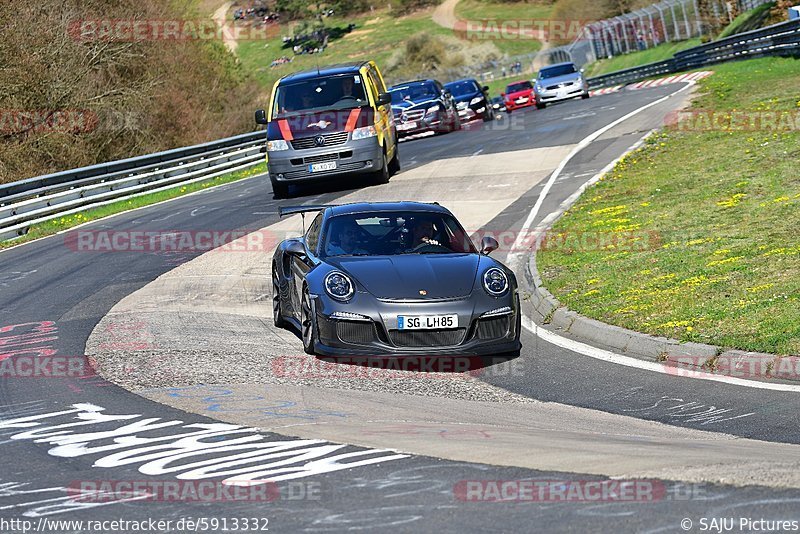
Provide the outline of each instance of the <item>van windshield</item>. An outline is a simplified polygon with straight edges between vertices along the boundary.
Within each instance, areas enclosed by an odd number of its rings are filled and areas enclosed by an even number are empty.
[[[539,79],[545,79],[568,75],[578,72],[574,64],[565,64],[541,69],[539,73]]]
[[[273,116],[280,117],[291,116],[328,110],[352,109],[368,105],[364,83],[360,75],[356,74],[312,78],[292,83],[283,84],[278,87],[275,96],[273,107]]]

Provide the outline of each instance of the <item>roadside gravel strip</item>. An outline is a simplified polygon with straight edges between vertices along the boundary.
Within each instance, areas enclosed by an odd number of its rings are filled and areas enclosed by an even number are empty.
[[[101,375],[152,400],[184,410],[289,435],[359,445],[389,447],[400,451],[463,461],[623,477],[651,477],[688,481],[715,481],[743,485],[757,482],[782,487],[800,487],[800,448],[684,428],[553,403],[538,402],[481,381],[479,377],[453,373],[426,374],[370,369],[367,377],[319,377],[280,372],[289,357],[307,362],[311,370],[320,369],[317,360],[302,354],[300,340],[289,331],[274,328],[271,318],[269,263],[273,248],[257,252],[209,252],[176,268],[120,301],[96,326],[85,347]],[[402,172],[387,185],[356,191],[338,201],[391,199],[440,200],[453,210],[468,230],[478,230],[549,175],[575,146],[562,146],[439,160]],[[277,240],[300,231],[302,221],[296,216],[263,229],[261,233]],[[513,373],[512,362],[485,369],[487,373]],[[136,339],[120,339],[119,332],[140,332]],[[637,131],[641,127],[634,121],[624,127]]]

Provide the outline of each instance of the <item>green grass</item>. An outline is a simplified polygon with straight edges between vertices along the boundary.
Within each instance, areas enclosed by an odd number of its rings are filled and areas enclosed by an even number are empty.
[[[775,4],[772,2],[770,3],[764,4],[746,12],[742,13],[733,20],[727,27],[723,29],[717,37],[718,40],[738,33],[745,26],[755,19],[762,16],[773,8]]]
[[[634,52],[606,59],[601,59],[586,66],[586,73],[587,77],[597,76],[608,73],[668,59],[678,52],[701,44],[701,40],[699,38],[682,41],[662,44],[658,46],[642,51]]]
[[[490,2],[475,0],[461,0],[456,7],[456,15],[458,19],[470,21],[486,21],[490,19],[500,21],[509,21],[513,23],[520,21],[536,21],[547,20],[552,16],[553,6],[545,3],[512,2],[514,3]],[[533,53],[541,49],[542,43],[538,40],[527,38],[514,39],[488,38],[484,41],[479,39],[475,42],[493,42],[501,52],[511,56],[523,55]]]
[[[361,60],[375,60],[382,69],[397,48],[410,36],[423,31],[433,35],[452,36],[452,31],[435,24],[431,18],[432,10],[428,9],[403,17],[393,17],[388,10],[376,10],[374,14],[342,19],[326,19],[326,25],[333,27],[346,27],[351,21],[358,25],[353,32],[339,39],[330,41],[327,49],[321,54],[300,55],[294,56],[291,49],[284,49],[280,35],[290,35],[288,27],[281,26],[281,34],[271,40],[240,41],[237,53],[244,68],[253,75],[262,85],[271,90],[273,84],[281,77],[290,73],[314,67],[337,63]],[[295,58],[291,63],[272,68],[269,63],[284,55]],[[269,102],[262,102],[264,108]]]
[[[250,177],[266,171],[266,164],[262,163],[249,169],[245,169],[213,178],[206,181],[199,181],[191,184],[181,185],[162,191],[143,195],[129,199],[124,199],[96,208],[88,207],[83,211],[48,221],[32,226],[26,234],[16,239],[0,241],[0,249],[4,249],[47,236],[85,223],[112,215],[186,195],[198,191]]]
[[[650,138],[644,147],[627,156],[597,185],[589,189],[555,226],[554,235],[568,236],[573,241],[553,241],[536,255],[544,283],[564,305],[589,317],[638,331],[726,347],[780,354],[800,354],[800,234],[797,229],[800,198],[800,101],[796,89],[800,84],[800,60],[768,58],[726,64],[714,68],[715,74],[701,82],[701,95],[693,102],[696,110],[731,111],[786,111],[796,118],[794,131],[690,131],[671,127]],[[575,243],[576,237],[599,235],[628,240],[605,246],[584,246]]]

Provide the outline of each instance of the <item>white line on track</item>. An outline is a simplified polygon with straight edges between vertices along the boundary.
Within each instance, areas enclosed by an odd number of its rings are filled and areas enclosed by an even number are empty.
[[[681,369],[622,355],[570,339],[539,327],[528,316],[522,316],[522,326],[539,338],[549,343],[579,354],[610,363],[652,372],[752,388],[797,393],[800,389],[799,385],[769,383]],[[548,193],[566,166],[580,151],[606,132],[630,118],[692,87],[696,82],[690,81],[687,85],[676,91],[629,113],[587,136],[574,148],[552,173],[525,221],[512,250],[521,250],[533,223]],[[621,156],[595,175],[563,202],[559,208],[543,219],[533,232],[544,231],[564,210],[575,202],[585,189],[598,181],[600,177],[612,169]],[[516,272],[518,265],[524,257],[524,253],[513,253],[508,255],[507,262]]]

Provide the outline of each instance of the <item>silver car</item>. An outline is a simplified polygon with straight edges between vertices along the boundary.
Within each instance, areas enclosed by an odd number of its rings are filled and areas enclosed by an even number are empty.
[[[561,63],[548,66],[540,70],[534,86],[537,108],[542,109],[549,103],[580,97],[585,99],[590,97],[588,85],[582,71],[573,63]]]

